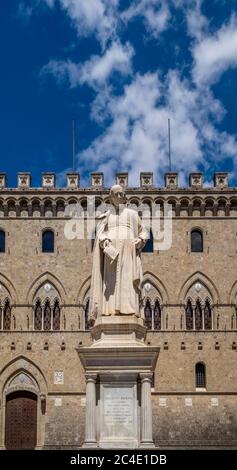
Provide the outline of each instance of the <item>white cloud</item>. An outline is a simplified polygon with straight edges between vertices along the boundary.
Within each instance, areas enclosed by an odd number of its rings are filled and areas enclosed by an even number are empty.
[[[167,168],[167,119],[171,118],[172,151],[173,169],[180,171],[184,182],[184,173],[198,169],[201,165],[207,169],[216,161],[223,161],[230,157],[237,163],[237,143],[234,137],[218,130],[218,125],[226,112],[219,101],[215,99],[210,87],[228,67],[237,67],[237,18],[234,16],[214,34],[210,35],[208,19],[202,14],[202,0],[134,0],[125,11],[119,11],[119,0],[57,0],[69,18],[80,36],[94,34],[103,46],[101,55],[92,56],[83,64],[70,61],[51,61],[43,69],[42,73],[52,73],[58,82],[67,79],[71,88],[87,83],[97,91],[97,95],[91,107],[91,118],[103,125],[104,131],[80,155],[79,162],[80,169],[85,168],[87,172],[96,170],[105,172],[107,181],[111,183],[115,171],[122,170],[129,171],[130,184],[137,184],[139,171],[150,170],[160,176]],[[143,20],[148,32],[156,38],[174,22],[172,15],[174,8],[182,9],[187,22],[187,34],[192,37],[191,46],[194,60],[192,74],[192,79],[181,79],[177,70],[170,71],[161,83],[158,73],[136,74],[118,97],[108,81],[114,72],[128,76],[132,69],[131,63],[134,52],[130,44],[123,44],[118,40],[119,28],[123,21],[126,26],[139,15]],[[56,0],[38,0],[54,7]]]
[[[134,51],[130,44],[127,44],[123,46],[118,42],[114,42],[109,49],[108,48],[103,56],[92,56],[91,59],[84,63],[81,67],[80,82],[85,83],[94,84],[92,83],[100,84],[104,84],[114,71],[127,75],[131,72],[131,61]]]
[[[204,16],[201,10],[201,5],[202,7],[203,0],[194,0],[190,2],[187,2],[190,4],[186,4],[185,13],[186,17],[188,34],[192,37],[200,41],[203,37],[208,32],[209,22],[206,16]]]
[[[156,37],[168,27],[168,22],[171,16],[167,1],[161,0],[139,0],[133,3],[130,7],[121,14],[121,17],[123,21],[127,22],[132,20],[139,16],[143,18],[147,29],[152,35]]]
[[[50,73],[54,76],[59,84],[66,79],[68,80],[71,88],[75,87],[82,84],[87,84],[91,86],[103,86],[113,73],[116,72],[127,75],[131,72],[131,61],[133,54],[133,48],[128,44],[122,46],[119,42],[114,42],[106,51],[102,56],[97,55],[93,56],[83,64],[76,64],[71,61],[60,61],[52,60],[43,68],[42,72],[43,74]]]
[[[80,154],[79,160],[81,167],[86,167],[88,171],[95,169],[105,172],[107,182],[112,182],[115,171],[129,171],[130,184],[138,185],[140,171],[149,170],[159,175],[167,171],[168,164],[167,151],[167,125],[168,117],[171,118],[172,152],[173,168],[183,174],[195,170],[202,164],[204,168],[209,169],[213,162],[237,155],[237,141],[227,133],[219,132],[215,124],[223,117],[224,111],[219,101],[215,100],[210,91],[204,92],[192,86],[188,80],[181,80],[178,73],[173,71],[169,73],[165,81],[162,84],[157,74],[149,73],[142,76],[138,74],[130,84],[125,87],[123,94],[118,97],[113,95],[109,90],[101,90],[101,95],[100,109],[98,105],[98,97],[95,104],[96,110],[94,114],[98,120],[104,117],[103,112],[106,107],[106,118],[110,117],[111,122],[103,134],[93,141],[91,146]],[[162,183],[160,175],[158,183]]]
[[[194,61],[193,78],[196,83],[200,85],[203,84],[210,84],[215,83],[226,70],[232,67],[237,67],[237,17],[233,15],[228,24],[223,25],[215,34],[206,36],[200,43],[195,45],[193,51]]]
[[[103,46],[105,45],[108,39],[116,36],[116,30],[118,18],[117,11],[119,0],[38,0],[42,3],[46,3],[49,7],[53,7],[58,2],[63,10],[64,10],[70,19],[73,25],[76,29],[79,36],[86,36],[95,33],[97,37]]]
[[[64,81],[68,80],[69,84],[71,88],[77,87],[79,83],[78,79],[79,73],[78,69],[78,65],[69,60],[65,61],[50,60],[50,62],[41,69],[40,75],[43,76],[49,74],[51,74],[56,80],[57,84],[61,85]]]

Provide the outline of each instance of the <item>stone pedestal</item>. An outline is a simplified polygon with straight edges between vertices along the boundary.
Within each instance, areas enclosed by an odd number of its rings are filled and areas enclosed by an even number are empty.
[[[143,320],[135,316],[112,316],[99,318],[91,331],[93,344],[89,347],[82,347],[78,349],[79,356],[84,368],[87,383],[86,390],[86,426],[84,447],[117,448],[124,448],[153,447],[152,430],[151,382],[158,355],[158,348],[145,345],[146,330],[143,325]]]

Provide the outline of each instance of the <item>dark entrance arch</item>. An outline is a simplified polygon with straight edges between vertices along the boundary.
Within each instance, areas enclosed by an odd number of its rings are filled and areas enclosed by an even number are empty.
[[[33,393],[26,391],[19,391],[8,394],[6,398],[5,444],[6,449],[10,450],[17,449],[33,449],[36,447],[37,437],[37,396]]]

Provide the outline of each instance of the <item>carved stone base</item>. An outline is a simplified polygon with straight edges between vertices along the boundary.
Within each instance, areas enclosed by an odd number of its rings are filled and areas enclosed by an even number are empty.
[[[128,315],[124,316],[120,315],[115,315],[113,316],[102,316],[97,319],[94,326],[91,329],[91,333],[93,342],[92,347],[111,347],[140,346],[144,346],[144,342],[146,334],[146,329],[143,320],[135,315]]]
[[[95,447],[95,441],[100,448],[150,448],[154,447],[152,436],[151,382],[158,355],[159,348],[145,345],[146,330],[142,319],[134,315],[130,316],[120,316],[104,316],[99,318],[91,330],[92,340],[91,346],[78,348],[79,356],[85,371],[86,383],[86,436],[84,447]]]

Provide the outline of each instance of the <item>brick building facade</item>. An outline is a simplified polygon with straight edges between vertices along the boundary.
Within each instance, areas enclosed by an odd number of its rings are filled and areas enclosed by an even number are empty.
[[[78,356],[77,347],[91,344],[87,321],[93,240],[65,238],[65,207],[79,203],[87,216],[87,196],[95,196],[97,205],[108,199],[109,190],[104,185],[103,174],[92,173],[90,188],[81,188],[78,173],[67,174],[67,188],[56,188],[54,173],[43,174],[42,188],[32,188],[30,173],[19,173],[17,189],[7,188],[6,174],[0,173],[0,448],[77,448],[83,443],[85,410],[85,381],[83,369]],[[170,250],[157,250],[151,239],[142,257],[144,276],[144,309],[147,328],[146,343],[160,348],[152,391],[153,419],[153,433],[156,445],[167,448],[188,447],[237,447],[237,374],[236,370],[237,348],[237,274],[236,270],[237,250],[237,189],[228,187],[228,174],[215,173],[213,187],[204,187],[202,173],[191,173],[189,188],[179,188],[177,173],[166,173],[164,187],[153,187],[152,173],[142,173],[140,188],[129,188],[127,173],[116,175],[117,181],[127,186],[128,201],[136,205],[143,203],[163,206],[166,201],[172,205],[173,240]]]

